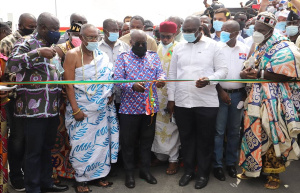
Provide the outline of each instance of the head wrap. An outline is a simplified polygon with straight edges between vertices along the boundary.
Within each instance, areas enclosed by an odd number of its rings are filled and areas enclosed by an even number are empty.
[[[80,32],[82,25],[81,23],[72,23],[72,24],[70,28],[70,32]]]
[[[273,14],[269,12],[260,12],[262,13],[258,14],[256,23],[257,22],[259,22],[264,24],[270,27],[274,28],[277,22],[277,21],[274,14]]]
[[[176,33],[177,29],[177,25],[173,22],[167,21],[163,22],[160,24],[159,32],[174,33]]]

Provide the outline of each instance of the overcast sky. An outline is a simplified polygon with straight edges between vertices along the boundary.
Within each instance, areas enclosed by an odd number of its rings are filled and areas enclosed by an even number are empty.
[[[31,13],[37,17],[41,12],[49,12],[57,15],[61,23],[61,26],[69,26],[69,18],[72,13],[76,12],[81,13],[87,17],[88,22],[101,27],[104,19],[111,18],[121,21],[127,15],[140,15],[145,19],[151,20],[154,24],[158,24],[163,21],[168,17],[172,15],[177,15],[183,18],[194,13],[204,10],[203,0],[56,0],[57,9],[55,9],[55,0],[1,0],[0,13],[0,17],[4,21],[8,21],[8,13],[12,13],[14,24],[12,25],[16,26],[20,14],[27,12]],[[248,0],[219,0],[227,7],[239,7],[239,2],[245,2]],[[208,0],[209,4],[212,0]]]

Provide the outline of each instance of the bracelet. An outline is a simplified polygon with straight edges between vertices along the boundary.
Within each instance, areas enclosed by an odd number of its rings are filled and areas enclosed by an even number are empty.
[[[74,115],[78,114],[81,110],[80,108],[74,113],[71,114]]]
[[[37,48],[37,52],[40,57],[40,52]]]
[[[264,79],[264,70],[261,70],[261,79]]]

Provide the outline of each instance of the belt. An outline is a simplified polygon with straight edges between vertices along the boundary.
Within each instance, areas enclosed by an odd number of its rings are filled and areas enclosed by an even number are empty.
[[[223,89],[225,92],[230,93],[242,92],[246,91],[245,90],[244,86],[243,88],[236,89],[226,90],[228,89]]]

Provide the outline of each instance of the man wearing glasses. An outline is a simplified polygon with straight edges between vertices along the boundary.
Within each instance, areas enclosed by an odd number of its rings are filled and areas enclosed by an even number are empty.
[[[117,161],[119,145],[119,128],[112,96],[113,84],[76,84],[66,86],[68,101],[66,109],[65,123],[69,134],[71,148],[70,155],[70,161],[75,171],[76,187],[76,192],[90,192],[86,182],[93,181],[95,186],[106,187],[113,185],[104,179],[110,171],[111,164]],[[112,79],[113,71],[113,66],[107,55],[98,49],[100,38],[97,28],[89,23],[82,26],[80,33],[81,44],[82,45],[67,52],[64,67],[65,70],[64,77],[67,80],[90,81],[94,80],[105,81]]]
[[[166,87],[158,89],[159,111],[157,114],[156,128],[155,137],[152,147],[152,151],[155,152],[157,159],[153,161],[152,166],[158,165],[164,161],[169,161],[169,166],[166,171],[167,175],[172,175],[177,173],[178,166],[179,146],[180,145],[178,129],[176,124],[171,121],[172,116],[167,112],[167,101],[168,103],[167,88]],[[173,50],[177,43],[174,39],[177,29],[177,25],[173,22],[166,21],[161,23],[159,28],[160,34],[161,43],[158,47],[158,54],[160,58],[164,72],[168,75],[170,67]]]
[[[215,123],[219,105],[218,96],[216,89],[216,83],[208,80],[225,78],[228,70],[223,54],[215,41],[205,36],[201,33],[202,29],[199,17],[191,16],[184,21],[183,28],[183,35],[187,43],[180,43],[174,49],[168,79],[185,79],[198,80],[195,82],[168,82],[168,108],[169,114],[175,113],[181,144],[183,154],[184,168],[185,172],[179,182],[180,187],[188,184],[195,174],[195,168],[198,167],[195,188],[200,189],[207,185],[210,172],[212,156],[214,148]]]
[[[148,183],[153,184],[157,183],[156,179],[150,174],[149,169],[151,162],[151,148],[155,133],[156,114],[159,109],[157,94],[157,88],[160,88],[164,86],[164,82],[159,82],[159,81],[153,84],[149,83],[125,83],[117,84],[115,85],[121,89],[121,103],[119,112],[120,114],[120,137],[124,166],[126,173],[126,177],[125,184],[127,188],[135,188],[134,171],[135,166],[134,159],[134,151],[136,142],[139,142],[140,154],[140,160],[141,164],[140,169],[140,178],[145,179]],[[131,38],[130,42],[132,46],[132,50],[119,55],[115,65],[114,80],[158,80],[165,79],[165,74],[162,68],[160,60],[156,52],[151,51],[147,51],[147,35],[141,30],[135,30],[130,34]]]

